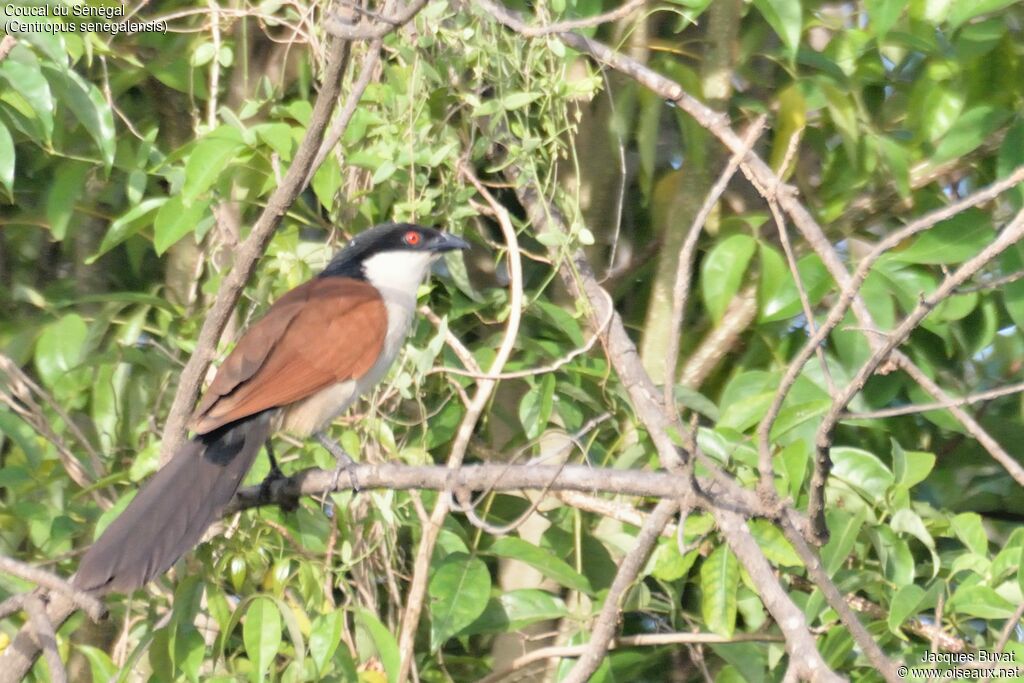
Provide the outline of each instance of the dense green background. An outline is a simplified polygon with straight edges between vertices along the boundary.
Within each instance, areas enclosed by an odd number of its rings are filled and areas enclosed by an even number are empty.
[[[10,383],[0,388],[0,552],[70,575],[78,555],[155,467],[162,421],[208,305],[247,230],[291,159],[309,118],[322,56],[320,15],[299,2],[224,5],[213,20],[207,3],[172,2],[143,15],[169,20],[167,35],[25,34],[0,65],[0,350],[40,384],[28,417],[11,408],[26,405]],[[558,285],[550,255],[585,245],[655,380],[664,383],[670,286],[682,237],[727,156],[704,128],[630,80],[596,67],[551,37],[526,41],[467,4],[434,2],[407,29],[386,38],[384,59],[342,140],[278,230],[239,308],[239,325],[318,269],[342,239],[384,219],[415,219],[466,234],[476,249],[423,299],[487,368],[509,311],[502,234],[479,210],[481,198],[457,173],[461,159],[495,187],[521,229],[528,307],[509,371],[547,365],[586,342],[583,311]],[[768,125],[755,150],[792,183],[851,264],[891,229],[1006,175],[1024,162],[1024,7],[1008,0],[870,0],[830,3],[808,0],[673,0],[587,33],[624,50],[730,117],[736,130],[763,113]],[[74,619],[61,631],[75,680],[106,680],[124,665],[156,680],[387,680],[397,673],[395,634],[421,522],[415,508],[436,496],[383,491],[333,495],[332,517],[313,499],[292,514],[269,509],[243,515],[137,599],[113,600],[114,619],[97,629]],[[888,617],[861,616],[889,655],[916,664],[931,644],[899,628],[911,616],[934,621],[969,644],[990,649],[1022,596],[1020,489],[945,410],[917,415],[847,421],[837,432],[825,566],[841,589],[877,603]],[[547,527],[499,538],[449,516],[436,555],[415,661],[422,681],[475,680],[495,666],[497,636],[537,623],[566,642],[586,642],[588,624],[637,528],[567,507],[544,507]],[[699,372],[679,398],[700,416],[700,446],[745,484],[756,481],[754,429],[808,328],[770,213],[753,187],[733,181],[701,236],[680,368],[745,293],[755,301],[721,363]],[[549,373],[502,382],[470,446],[470,460],[524,460],[541,454],[618,468],[658,466],[600,347]],[[702,513],[686,525],[687,554],[665,538],[627,600],[623,631],[777,632],[739,564]],[[336,425],[335,435],[360,458],[442,463],[464,409],[460,393],[472,380],[430,372],[435,366],[461,366],[438,328],[421,319],[405,359],[370,408]],[[1024,281],[952,296],[915,331],[903,349],[939,384],[957,396],[1019,381],[1024,347]],[[960,214],[883,257],[862,292],[880,328],[890,328],[958,264],[979,252],[1024,200],[1020,185],[997,200]],[[812,360],[795,386],[772,436],[781,491],[805,506],[814,430],[830,402],[819,365]],[[761,520],[750,527],[814,629],[828,664],[860,681],[876,677],[822,598],[788,577],[803,575],[800,561],[775,527]],[[693,650],[669,646],[615,651],[595,680],[701,680]],[[702,647],[703,665],[716,680],[780,680],[786,665],[778,642]],[[568,214],[571,233],[536,239],[501,172],[507,164]],[[1011,453],[1024,439],[1021,398],[1015,394],[968,408]],[[825,346],[831,375],[841,387],[870,353],[852,317]],[[903,373],[874,377],[850,409],[863,410],[930,400]],[[823,315],[838,291],[817,256],[791,232],[810,305]],[[590,0],[555,0],[534,12],[543,20],[588,16],[614,7]],[[287,471],[329,459],[315,446],[280,441]],[[482,507],[492,522],[509,521],[527,505],[523,497],[497,496]],[[1024,249],[1012,248],[979,281],[1024,269]],[[607,411],[608,418],[565,450],[566,436]],[[78,484],[68,475],[58,444],[81,463]],[[348,92],[365,45],[356,45],[343,93]],[[0,598],[28,586],[0,575]],[[20,624],[0,624],[0,642]]]

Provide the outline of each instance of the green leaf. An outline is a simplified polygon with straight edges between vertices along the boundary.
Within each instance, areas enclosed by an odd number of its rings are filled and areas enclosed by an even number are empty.
[[[83,348],[88,332],[87,325],[81,316],[73,313],[65,316],[45,327],[36,344],[34,360],[39,375],[45,384],[52,387],[66,373],[79,365],[83,356]]]
[[[786,46],[786,54],[790,60],[794,59],[799,45],[802,28],[802,10],[800,0],[754,0],[755,6]]]
[[[13,185],[16,159],[13,139],[7,127],[0,120],[0,184],[4,185],[11,193],[13,190]]]
[[[977,584],[973,585],[963,585],[954,592],[946,607],[947,613],[957,613],[987,619],[1005,619],[1012,616],[1016,606],[998,593],[991,587]]]
[[[795,500],[798,500],[811,458],[810,448],[806,442],[798,439],[789,444],[775,457],[776,468],[783,478],[789,489],[779,492],[783,495],[787,494]]]
[[[518,560],[533,567],[562,586],[587,594],[592,594],[592,589],[589,581],[563,560],[556,556],[551,551],[534,545],[518,537],[508,536],[499,539],[489,548],[489,552],[498,556]]]
[[[327,666],[339,645],[346,613],[342,610],[335,610],[319,616],[311,624],[308,645],[311,657],[317,672],[321,675],[327,671]]]
[[[925,590],[915,584],[909,584],[900,588],[893,597],[890,605],[887,623],[890,631],[900,637],[904,638],[899,627],[910,617],[915,614],[926,596]]]
[[[740,288],[743,278],[757,245],[756,241],[747,234],[736,234],[721,241],[714,247],[703,262],[701,276],[701,290],[705,305],[714,321],[718,324],[729,304]]]
[[[802,307],[799,291],[781,252],[769,245],[761,244],[759,248],[759,257],[761,265],[760,279],[758,285],[758,323],[766,323],[789,319],[801,313]],[[828,289],[830,281],[829,273],[816,254],[809,254],[797,260],[797,271],[812,307],[818,302]]]
[[[998,152],[997,163],[997,177],[1004,178],[1024,164],[1024,119],[1020,118],[1009,128]],[[1024,204],[1024,183],[1020,183],[1006,193],[1015,200],[1014,206],[1018,209]]]
[[[662,538],[652,556],[652,568],[651,575],[660,580],[669,582],[677,580],[687,575],[698,557],[697,550],[692,550],[683,555],[679,551],[679,545],[675,538]]]
[[[802,560],[780,530],[771,521],[760,519],[748,521],[748,526],[753,536],[762,550],[766,558],[775,565],[798,567],[803,566]]]
[[[229,163],[241,152],[244,146],[236,129],[223,126],[198,142],[189,156],[185,166],[185,180],[181,193],[182,204],[188,206],[215,183]]]
[[[923,85],[915,90],[908,105],[908,125],[910,130],[916,131],[916,138],[936,143],[955,124],[963,109],[965,102],[965,94],[958,88],[948,82],[930,83],[926,89]]]
[[[852,487],[864,493],[866,500],[872,503],[882,499],[887,491],[894,483],[893,475],[881,460],[872,453],[859,449],[848,447],[836,447],[831,450],[831,458],[833,463],[832,476],[842,480]]]
[[[907,148],[886,136],[879,136],[872,138],[876,141],[878,150],[881,154],[901,197],[905,199],[909,197],[911,192],[910,179],[910,154]]]
[[[711,631],[728,638],[732,637],[735,627],[737,608],[737,594],[740,576],[739,564],[732,552],[726,545],[720,545],[707,558],[701,568],[702,614],[705,622]]]
[[[529,625],[540,621],[564,618],[569,614],[564,601],[543,590],[535,589],[516,589],[501,594],[498,598],[491,597],[484,611],[475,621],[457,634],[459,636],[490,633],[502,633],[519,631]]]
[[[41,70],[39,62],[32,50],[19,43],[15,45],[9,54],[0,64],[0,79],[6,80],[12,90],[21,96],[31,109],[40,125],[40,131],[45,141],[50,142],[54,126],[53,117],[55,109],[55,102],[49,85]]]
[[[972,512],[958,514],[951,522],[951,527],[958,538],[974,553],[982,557],[988,557],[988,538],[980,515]]]
[[[387,675],[388,683],[397,683],[400,666],[399,649],[394,637],[380,621],[374,613],[364,608],[357,607],[354,611],[357,624],[369,635]],[[362,656],[362,661],[366,661],[370,657]]]
[[[862,507],[856,514],[852,515],[840,510],[832,510],[827,515],[828,526],[831,532],[829,542],[822,548],[821,555],[824,567],[829,576],[834,575],[846,560],[853,548],[865,520],[866,512]]]
[[[703,415],[714,422],[718,422],[720,415],[719,410],[715,403],[699,392],[689,387],[681,385],[677,385],[674,389],[674,396],[675,400],[678,404]]]
[[[66,237],[67,228],[73,214],[75,204],[84,189],[85,179],[89,169],[87,164],[67,160],[57,166],[54,174],[54,178],[47,192],[46,207],[46,213],[50,226],[51,233],[56,240],[62,240]]]
[[[393,161],[385,160],[376,169],[371,179],[372,185],[377,185],[389,179],[397,170],[397,166]]]
[[[916,237],[907,249],[892,252],[885,257],[902,262],[925,264],[948,264],[961,262],[973,256],[988,244],[993,236],[990,217],[978,209],[969,209],[945,221]]]
[[[722,406],[719,427],[728,427],[742,432],[759,422],[773,399],[779,377],[777,373],[770,373],[762,371],[746,371],[736,375],[729,382],[718,402]]]
[[[991,573],[991,581],[996,585],[1012,574],[1015,579],[1019,567],[1024,556],[1024,527],[1018,527],[1010,535],[1003,547],[992,561],[990,569]]]
[[[770,438],[775,440],[795,428],[826,413],[831,405],[831,399],[820,399],[812,401],[805,402],[783,408],[780,412],[776,421],[772,427]]]
[[[554,374],[548,372],[523,397],[519,406],[519,418],[528,439],[535,439],[544,431],[550,419],[552,413],[556,380]]]
[[[970,153],[984,142],[1010,118],[1011,114],[1008,110],[990,105],[979,105],[963,113],[941,139],[929,161],[933,165],[938,165],[944,162]]]
[[[251,602],[247,611],[243,625],[243,640],[248,657],[253,667],[253,681],[263,681],[278,653],[282,641],[281,618],[277,607],[272,599],[265,597],[258,597]]]
[[[1001,288],[1003,301],[1010,318],[1020,331],[1024,330],[1024,280],[1019,280],[1008,284]],[[1004,272],[1010,274],[1024,269],[1024,246],[1019,243],[1008,248],[1001,256],[1000,263]]]
[[[90,264],[94,262],[101,256],[139,232],[149,223],[145,220],[149,214],[163,205],[168,199],[161,197],[147,199],[133,207],[112,222],[96,253],[86,259],[86,263]]]
[[[1015,4],[1018,0],[972,0],[968,1],[960,1],[954,2],[946,19],[953,28],[957,28],[971,19],[980,15],[994,12]]]
[[[89,663],[93,681],[109,681],[115,679],[118,674],[118,668],[113,662],[107,653],[95,647],[78,643],[75,648],[84,655]]]
[[[428,589],[430,598],[431,628],[431,650],[436,651],[450,638],[478,618],[486,606],[491,586],[490,574],[486,566],[479,558],[463,553],[456,553],[446,557],[434,570]]]
[[[896,511],[890,521],[890,527],[894,532],[910,534],[928,548],[933,560],[933,577],[938,573],[941,563],[935,546],[935,542],[920,516],[908,507]]]
[[[916,451],[904,451],[896,440],[892,438],[892,445],[894,473],[896,483],[909,489],[927,478],[934,467],[937,457],[932,453]]]
[[[882,565],[884,577],[897,588],[907,585],[912,584],[916,576],[916,570],[915,561],[907,540],[901,537],[893,530],[884,526],[878,526],[868,531]]]
[[[45,70],[49,78],[51,86],[85,130],[95,141],[107,170],[113,165],[116,143],[116,133],[112,110],[103,95],[95,85],[86,81],[73,69],[60,70],[47,66]]]
[[[525,106],[531,103],[541,97],[541,93],[537,92],[515,92],[504,96],[501,101],[502,107],[506,110],[514,110]]]
[[[170,197],[159,209],[154,220],[154,248],[157,254],[161,255],[182,238],[192,232],[200,230],[204,217],[212,220],[212,216],[205,216],[211,201],[197,201],[188,206],[184,206],[181,196]]]
[[[868,12],[870,23],[876,37],[883,38],[896,22],[907,4],[907,0],[865,0],[865,6]]]

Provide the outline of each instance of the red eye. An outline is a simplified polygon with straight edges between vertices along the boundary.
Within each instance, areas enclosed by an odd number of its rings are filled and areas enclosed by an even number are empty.
[[[421,236],[419,232],[410,230],[404,234],[404,241],[407,245],[414,246],[418,245],[421,241]]]

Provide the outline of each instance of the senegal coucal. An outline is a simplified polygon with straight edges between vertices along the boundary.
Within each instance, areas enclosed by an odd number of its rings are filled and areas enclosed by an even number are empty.
[[[380,381],[396,358],[414,318],[418,288],[442,252],[467,248],[469,244],[455,236],[412,224],[383,224],[361,233],[339,252],[319,276],[284,294],[242,337],[222,365],[195,411],[190,426],[195,434],[148,482],[83,557],[72,584],[93,593],[130,592],[169,569],[180,556],[195,546],[235,493],[261,447],[273,431],[280,429],[304,438],[319,432],[356,400]]]

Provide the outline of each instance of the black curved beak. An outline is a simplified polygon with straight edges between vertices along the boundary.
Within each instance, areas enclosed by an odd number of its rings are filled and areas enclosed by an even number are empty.
[[[427,246],[430,250],[438,253],[457,250],[466,250],[470,248],[470,244],[463,239],[455,235],[448,233],[441,233]]]

